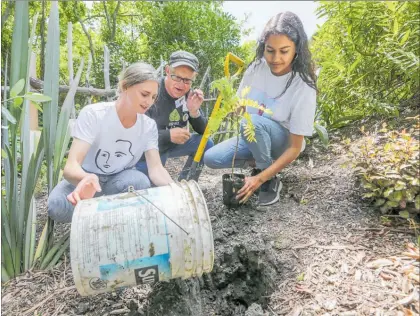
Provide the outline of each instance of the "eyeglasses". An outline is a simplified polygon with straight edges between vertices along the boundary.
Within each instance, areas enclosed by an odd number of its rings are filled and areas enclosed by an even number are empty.
[[[194,79],[184,78],[181,77],[174,74],[171,74],[170,76],[172,80],[176,81],[177,82],[181,82],[181,80],[184,84],[188,85],[191,85],[194,81]]]

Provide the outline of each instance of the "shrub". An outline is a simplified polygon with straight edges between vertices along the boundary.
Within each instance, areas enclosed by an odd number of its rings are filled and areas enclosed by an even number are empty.
[[[405,210],[415,213],[420,213],[420,180],[419,141],[415,134],[418,136],[419,126],[418,121],[411,135],[406,130],[398,131],[388,131],[385,123],[379,133],[371,135],[367,132],[365,133],[365,139],[359,144],[355,146],[355,150],[350,154],[353,158],[356,174],[360,179],[364,192],[363,197],[371,199],[376,207],[380,207],[381,212],[385,214],[393,210]]]
[[[398,114],[400,105],[402,100],[410,99],[419,89],[419,70],[420,60],[419,56],[420,8],[419,2],[401,1],[320,1],[317,11],[318,17],[326,19],[325,23],[321,26],[311,39],[311,49],[315,61],[320,70],[317,86],[319,90],[318,99],[318,105],[322,119],[329,128],[342,126],[350,122],[370,115],[381,114],[394,116]]]

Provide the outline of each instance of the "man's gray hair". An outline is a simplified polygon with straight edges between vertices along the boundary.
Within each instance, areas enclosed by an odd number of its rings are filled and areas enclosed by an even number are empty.
[[[153,66],[149,64],[141,62],[137,62],[132,64],[120,73],[119,77],[118,90],[117,92],[118,94],[132,86],[147,81],[154,81],[159,82],[159,75]]]

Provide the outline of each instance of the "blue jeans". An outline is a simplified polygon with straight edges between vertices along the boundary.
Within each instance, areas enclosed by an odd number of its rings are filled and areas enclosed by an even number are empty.
[[[164,167],[168,158],[174,158],[178,157],[189,156],[182,171],[179,176],[179,180],[185,179],[188,174],[189,170],[194,158],[196,152],[201,141],[202,135],[197,134],[193,134],[188,141],[180,145],[176,144],[170,149],[165,152],[160,154],[162,164]],[[137,169],[148,176],[148,171],[146,161],[140,160],[136,165]],[[214,143],[211,139],[208,139],[205,149],[205,153],[209,149],[213,147]],[[200,169],[203,165],[203,157],[197,169]]]
[[[243,124],[241,127],[241,134],[239,137],[239,142],[234,164],[234,168],[245,168],[250,160],[255,159],[256,167],[262,170],[267,168],[271,165],[273,161],[280,157],[289,146],[289,131],[277,122],[265,117],[255,114],[251,115],[252,122],[255,128],[255,134],[256,142],[247,142],[244,132]],[[204,163],[207,167],[215,169],[232,167],[232,161],[234,156],[237,138],[233,137],[216,145],[205,153],[204,158]]]
[[[148,178],[140,172],[134,169],[126,169],[116,174],[110,175],[98,175],[99,181],[102,191],[95,194],[95,198],[102,195],[110,195],[127,192],[129,186],[133,186],[135,190],[141,190],[150,188],[151,184]],[[74,206],[67,200],[67,195],[74,191],[75,186],[66,180],[62,180],[50,193],[48,199],[48,215],[55,221],[65,223],[71,222],[74,210]]]

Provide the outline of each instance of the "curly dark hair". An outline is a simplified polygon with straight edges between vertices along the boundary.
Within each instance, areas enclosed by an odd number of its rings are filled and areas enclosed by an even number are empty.
[[[254,65],[254,66],[258,65],[263,57],[265,48],[265,43],[270,35],[284,34],[292,41],[293,41],[296,47],[296,55],[292,62],[292,74],[289,79],[283,92],[276,98],[280,98],[290,86],[297,73],[298,72],[303,81],[316,91],[316,78],[313,63],[311,59],[311,54],[308,45],[308,39],[303,27],[302,23],[298,16],[291,12],[287,11],[278,14],[270,19],[266,25],[259,39],[255,57],[249,66]]]

